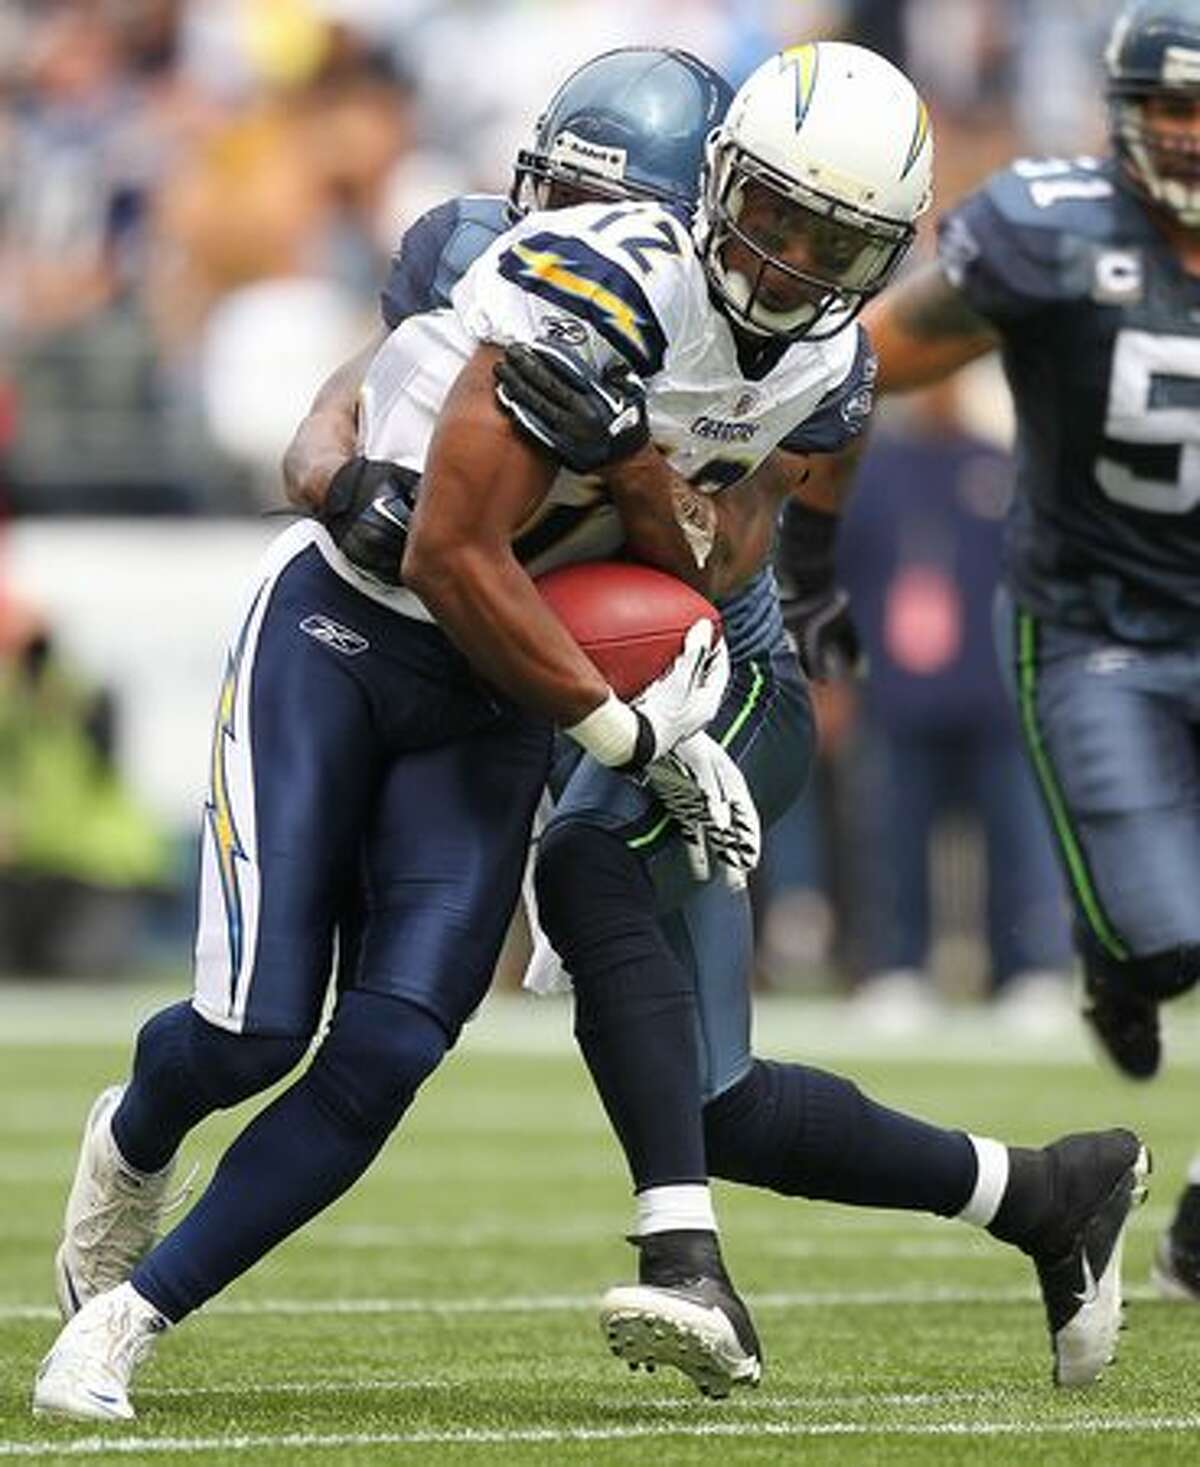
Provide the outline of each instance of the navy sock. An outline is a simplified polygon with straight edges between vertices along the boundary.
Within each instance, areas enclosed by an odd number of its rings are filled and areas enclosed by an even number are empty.
[[[223,1157],[207,1189],[181,1223],[139,1264],[132,1277],[135,1288],[168,1318],[176,1322],[210,1298],[348,1189],[364,1172],[447,1047],[447,1033],[432,1015],[401,1000],[352,991],[342,994],[327,1035],[308,1070],[245,1128]]]
[[[233,1106],[274,1084],[299,1062],[308,1046],[308,1038],[281,1038],[230,1033],[207,1022],[185,1001],[154,1014],[138,1034],[132,1076],[111,1123],[120,1153],[135,1170],[157,1172],[171,1160],[186,1134],[210,1113]]]
[[[966,1134],[934,1126],[875,1103],[849,1081],[814,1068],[757,1060],[744,1078],[704,1107],[709,1166],[713,1176],[767,1188],[783,1194],[864,1206],[927,1211],[953,1217],[967,1204],[975,1185],[977,1164],[973,1146]]]
[[[542,844],[537,871],[537,893],[542,924],[575,983],[575,1035],[629,1164],[636,1191],[659,1185],[707,1181],[693,984],[657,925],[653,886],[641,861],[617,835],[581,824],[555,827]]]

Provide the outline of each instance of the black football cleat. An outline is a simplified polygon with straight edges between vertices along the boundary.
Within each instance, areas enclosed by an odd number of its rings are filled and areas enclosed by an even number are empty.
[[[1171,1225],[1158,1241],[1152,1268],[1152,1279],[1160,1296],[1175,1301],[1200,1303],[1200,1185],[1191,1184],[1184,1190]]]
[[[1045,1222],[1023,1247],[1034,1262],[1046,1311],[1052,1350],[1054,1383],[1066,1388],[1090,1385],[1113,1359],[1122,1322],[1121,1263],[1125,1228],[1131,1211],[1146,1198],[1150,1156],[1136,1135],[1123,1129],[1066,1136],[1043,1149],[1051,1195]]]
[[[643,1365],[649,1372],[661,1365],[673,1366],[689,1377],[704,1396],[719,1399],[728,1396],[733,1386],[756,1386],[761,1379],[762,1351],[747,1308],[736,1293],[722,1263],[716,1234],[696,1231],[674,1231],[631,1240],[640,1248],[638,1284],[611,1287],[601,1301],[600,1322],[612,1352],[635,1369]]]
[[[1130,993],[1117,986],[1085,960],[1083,981],[1084,995],[1083,1017],[1096,1037],[1104,1053],[1126,1077],[1137,1080],[1149,1080],[1159,1071],[1162,1055],[1159,1018],[1159,1004],[1153,999]]]

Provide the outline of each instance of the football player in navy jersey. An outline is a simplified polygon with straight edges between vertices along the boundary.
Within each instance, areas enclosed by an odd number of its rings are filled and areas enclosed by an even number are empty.
[[[922,1125],[884,1110],[835,1077],[749,1061],[700,1123],[692,980],[662,939],[644,866],[673,816],[689,850],[738,875],[755,857],[755,812],[732,749],[750,766],[758,751],[741,738],[771,703],[798,705],[777,657],[774,613],[745,625],[765,641],[724,700],[721,656],[693,632],[678,663],[633,708],[615,697],[540,604],[529,576],[554,564],[629,547],[700,570],[712,562],[732,586],[764,556],[730,532],[737,496],[706,514],[696,491],[744,478],[832,402],[868,359],[852,321],[857,304],[884,280],[910,235],[928,169],[923,108],[902,76],[858,48],[805,47],[772,59],[741,92],[736,124],[717,130],[701,244],[659,203],[588,205],[521,221],[482,252],[451,292],[407,316],[374,357],[364,385],[359,456],[311,521],[286,532],[268,554],[231,653],[214,738],[194,1001],[157,1014],[141,1031],[131,1084],[104,1093],[90,1115],[57,1263],[65,1328],[38,1373],[34,1409],[90,1419],[129,1419],[129,1378],[156,1338],[354,1183],[482,996],[512,907],[555,722],[589,755],[548,839],[561,858],[540,884],[544,922],[576,979],[580,1037],[639,1184],[640,1285],[609,1294],[607,1325],[626,1359],[675,1363],[715,1394],[759,1376],[758,1340],[722,1268],[707,1194],[705,1145],[730,1175],[786,1192],[926,1208],[981,1223],[1034,1256],[1049,1312],[1059,1381],[1091,1381],[1110,1355],[1119,1313],[1119,1241],[1146,1163],[1137,1138],[1120,1131],[1031,1152]],[[202,1116],[258,1092],[300,1060],[317,1025],[338,922],[359,918],[330,1025],[305,1073],[243,1131],[188,1217],[153,1248],[175,1148]],[[663,810],[633,843],[625,839],[624,782],[610,799],[602,767],[642,769]],[[840,122],[867,98],[893,115],[848,185]],[[669,468],[668,515],[653,510],[651,430]],[[561,142],[560,162],[596,161],[590,138]],[[1070,1295],[1083,1258],[1099,1282],[1092,1294]],[[843,193],[812,186],[823,155]],[[645,391],[613,371],[628,362],[649,378]],[[895,210],[876,214],[881,167]]]
[[[1085,991],[1084,1017],[1115,1066],[1131,1079],[1149,1079],[1161,1066],[1159,1006],[1194,987],[1200,975],[1200,484],[1200,0],[1131,0],[1117,16],[1105,56],[1112,151],[1106,158],[1020,160],[997,174],[939,221],[939,259],[882,295],[865,318],[879,357],[879,390],[902,391],[935,382],[983,353],[999,348],[1017,414],[1017,493],[1007,526],[1005,586],[997,609],[997,642],[1069,887]],[[1200,1300],[1200,1165],[1192,1164],[1188,1189],[1156,1255],[1155,1276],[1165,1293]]]

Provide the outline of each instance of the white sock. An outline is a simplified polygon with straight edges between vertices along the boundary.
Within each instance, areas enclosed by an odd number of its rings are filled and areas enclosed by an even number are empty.
[[[105,1295],[99,1295],[94,1298],[108,1298],[112,1304],[126,1309],[130,1318],[141,1331],[154,1334],[160,1333],[171,1327],[171,1321],[155,1306],[135,1289],[131,1282],[127,1281]]]
[[[1009,1159],[1007,1146],[990,1138],[978,1137],[972,1134],[968,1137],[976,1153],[977,1165],[977,1177],[972,1195],[958,1217],[964,1221],[984,1228],[991,1223],[999,1209],[1007,1188],[1009,1177]]]
[[[693,1230],[718,1232],[709,1186],[705,1184],[681,1184],[677,1185],[653,1187],[637,1194],[634,1233],[638,1237],[674,1230]]]

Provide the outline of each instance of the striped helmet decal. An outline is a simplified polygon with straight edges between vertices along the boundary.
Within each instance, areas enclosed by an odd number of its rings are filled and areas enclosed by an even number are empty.
[[[798,133],[802,126],[814,93],[818,69],[819,52],[816,44],[808,43],[789,48],[782,53],[783,65],[792,67],[795,76],[796,94],[795,126]]]
[[[917,97],[917,116],[907,156],[900,177],[906,177],[920,155],[929,135],[930,127],[928,111],[923,101]]]

